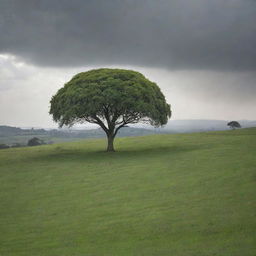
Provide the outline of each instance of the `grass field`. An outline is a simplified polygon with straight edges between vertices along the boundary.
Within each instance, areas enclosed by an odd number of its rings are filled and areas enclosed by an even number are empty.
[[[0,256],[122,256],[171,256],[256,256],[256,129],[240,129],[242,130],[219,132],[170,135],[157,135],[141,137],[119,138],[115,141],[118,152],[112,153],[102,152],[105,147],[105,140],[100,139],[27,148],[0,150]]]

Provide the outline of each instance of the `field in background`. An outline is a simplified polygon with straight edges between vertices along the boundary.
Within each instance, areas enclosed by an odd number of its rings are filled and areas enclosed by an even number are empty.
[[[84,129],[87,127],[85,125],[83,129],[74,129],[76,128],[68,129],[44,129],[40,128],[36,129],[31,128],[23,129],[15,127],[0,125],[0,144],[6,144],[12,146],[18,143],[25,146],[31,138],[36,137],[42,139],[46,144],[51,143],[57,143],[70,141],[74,141],[87,138],[105,138],[106,135],[101,128],[95,129]],[[156,134],[190,133],[199,132],[218,131],[229,130],[227,123],[230,121],[220,120],[170,120],[166,126],[159,128],[153,128],[150,125],[125,127],[120,130],[117,135],[119,137],[138,136],[142,136]],[[243,128],[256,127],[256,121],[250,120],[239,120],[239,122]]]
[[[11,147],[17,143],[21,146],[27,146],[28,141],[34,137],[36,137],[44,141],[45,144],[49,144],[65,142],[75,141],[83,139],[100,138],[105,138],[106,135],[101,128],[96,129],[84,130],[74,130],[62,129],[56,130],[34,129],[27,129],[27,130],[19,128],[6,126],[0,126],[0,144],[5,144]],[[137,136],[142,136],[156,133],[158,131],[139,128],[134,128],[126,127],[122,129],[117,135],[118,137]]]
[[[0,151],[0,255],[7,256],[38,256],[106,256],[157,255],[194,256],[220,255],[231,256],[256,256],[256,208],[255,204],[256,184],[256,128],[232,131],[167,135],[156,135],[141,137],[119,138],[115,141],[118,152],[112,153],[103,152],[105,145],[105,139],[85,140],[76,142],[25,148],[13,148]]]
[[[45,135],[16,135],[18,136],[14,136],[2,137],[0,139],[0,144],[6,144],[10,146],[17,143],[24,147],[27,146],[28,141],[33,138],[36,137],[42,140],[46,143],[56,143],[69,142],[79,140],[81,140],[81,138],[63,137],[52,137]]]

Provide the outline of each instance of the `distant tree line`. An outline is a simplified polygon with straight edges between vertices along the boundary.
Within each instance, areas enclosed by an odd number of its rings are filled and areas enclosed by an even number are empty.
[[[43,129],[33,129],[35,128],[27,129],[22,129],[17,127],[5,126],[0,126],[0,137],[3,136],[11,136],[16,135],[14,136],[21,135],[38,135],[47,134],[47,131]]]
[[[47,143],[42,140],[42,139],[36,137],[32,137],[34,138],[29,139],[26,145],[19,143],[15,143],[11,145],[4,144],[0,144],[0,149],[15,148],[20,147],[33,146],[37,146],[47,144],[52,144],[51,142]]]

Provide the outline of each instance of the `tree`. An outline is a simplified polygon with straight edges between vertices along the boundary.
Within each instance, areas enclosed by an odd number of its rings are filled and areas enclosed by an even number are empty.
[[[129,124],[133,124],[141,121],[157,127],[166,124],[171,114],[170,105],[166,103],[165,98],[160,89],[156,84],[148,80],[141,74],[135,71],[119,69],[111,69],[103,68],[80,73],[76,75],[67,83],[52,97],[51,101],[50,112],[53,116],[54,121],[58,122],[60,127],[64,125],[71,126],[76,123],[80,123],[87,122],[99,125],[107,135],[108,141],[107,151],[114,151],[114,139],[118,131]]]
[[[46,143],[42,140],[36,137],[35,137],[31,139],[30,139],[27,144],[29,146],[36,146],[45,144]]]
[[[239,122],[235,121],[232,121],[228,123],[227,126],[228,126],[232,129],[239,128],[241,128],[241,126]]]

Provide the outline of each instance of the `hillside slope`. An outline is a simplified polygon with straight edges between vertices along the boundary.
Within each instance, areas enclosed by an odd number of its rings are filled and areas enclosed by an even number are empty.
[[[243,129],[235,131],[204,133],[148,136],[144,137],[117,138],[116,143],[117,153],[106,153],[101,151],[105,148],[105,140],[101,139],[28,148],[0,150],[0,255],[7,256],[40,256],[112,256],[151,255],[200,256],[214,255],[237,256],[256,256],[255,230],[256,226],[255,187],[256,163],[256,129]]]

